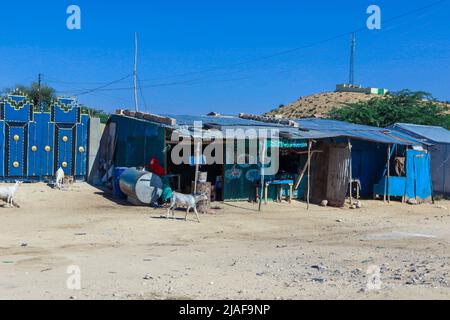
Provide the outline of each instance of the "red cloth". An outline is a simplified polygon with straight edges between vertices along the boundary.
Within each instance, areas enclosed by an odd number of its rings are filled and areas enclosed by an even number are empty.
[[[161,177],[166,175],[165,169],[161,166],[157,158],[152,158],[150,162],[147,166],[150,170],[153,173]]]

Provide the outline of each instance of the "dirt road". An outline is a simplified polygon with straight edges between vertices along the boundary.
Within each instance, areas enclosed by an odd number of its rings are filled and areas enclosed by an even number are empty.
[[[42,184],[22,185],[17,194],[17,201],[22,207],[18,209],[0,208],[0,299],[272,299],[450,299],[450,201],[441,201],[434,205],[411,206],[398,203],[385,204],[380,201],[363,201],[363,208],[357,210],[313,207],[308,212],[303,204],[269,204],[260,215],[255,204],[243,203],[219,204],[215,215],[201,216],[202,222],[197,224],[192,214],[189,221],[163,219],[165,210],[134,207],[112,201],[99,190],[85,184],[77,184],[68,192],[53,190]],[[68,271],[80,270],[81,290],[70,290],[66,281],[75,279],[67,272],[69,266],[77,266]],[[178,218],[184,218],[184,211],[178,211]]]

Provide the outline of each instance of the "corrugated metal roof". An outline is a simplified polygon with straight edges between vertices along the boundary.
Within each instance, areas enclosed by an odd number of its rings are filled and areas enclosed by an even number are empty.
[[[400,123],[396,123],[391,127],[395,130],[406,132],[415,136],[416,138],[429,140],[430,142],[441,143],[450,143],[450,131],[442,127],[421,125]]]
[[[204,124],[216,124],[222,126],[249,126],[272,127],[282,127],[284,126],[274,123],[266,123],[258,121],[245,119],[233,116],[205,116],[183,115],[163,115],[174,119],[177,121],[177,125],[186,126],[184,125],[192,126],[195,121],[200,121]]]
[[[253,129],[280,130],[280,136],[287,137],[291,139],[318,139],[342,137],[357,139],[389,144],[412,145],[421,145],[426,143],[405,133],[393,130],[349,123],[340,121],[324,119],[299,119],[295,121],[299,124],[300,128],[288,127],[290,126],[274,123],[269,123],[253,120],[244,119],[232,116],[204,116],[182,115],[163,115],[175,119],[177,124],[174,126],[159,124],[164,127],[179,130],[184,135],[189,135],[193,136],[193,130],[194,122],[201,121],[203,126],[204,137],[208,135],[208,129],[214,129],[224,132],[228,129],[246,129],[251,128]]]
[[[299,124],[301,129],[314,130],[333,136],[345,137],[370,141],[389,144],[410,145],[420,145],[424,143],[410,136],[404,134],[400,135],[396,132],[392,130],[381,128],[363,125],[354,124],[346,122],[326,119],[299,119],[295,121]]]

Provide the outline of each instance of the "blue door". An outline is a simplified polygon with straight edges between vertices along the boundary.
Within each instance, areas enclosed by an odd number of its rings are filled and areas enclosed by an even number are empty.
[[[26,146],[27,138],[27,132],[26,125],[7,125],[7,129],[8,131],[6,137],[7,141],[6,142],[7,146],[6,151],[6,160],[7,176],[12,177],[21,177],[25,175],[27,164]]]
[[[56,134],[56,161],[55,166],[56,170],[62,167],[66,175],[74,175],[74,153],[75,149],[74,132],[74,128],[70,127],[61,127],[57,125]]]

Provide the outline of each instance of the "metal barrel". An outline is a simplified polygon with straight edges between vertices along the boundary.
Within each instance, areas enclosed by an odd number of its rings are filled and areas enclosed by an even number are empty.
[[[124,171],[120,178],[119,186],[121,190],[127,197],[129,202],[136,205],[148,205],[157,201],[157,199],[162,195],[162,189],[163,185],[161,179],[157,176],[149,172],[145,171],[141,171],[131,168]]]

